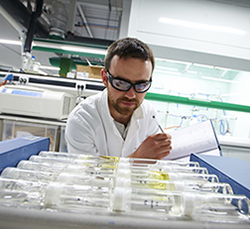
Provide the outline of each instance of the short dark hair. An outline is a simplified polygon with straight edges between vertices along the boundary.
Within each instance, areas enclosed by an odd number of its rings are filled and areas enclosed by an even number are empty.
[[[118,55],[120,59],[123,58],[137,58],[146,61],[146,60],[150,60],[152,64],[152,72],[153,72],[155,64],[154,55],[152,51],[147,44],[146,44],[139,40],[135,38],[131,38],[127,37],[129,38],[124,38],[116,41],[112,43],[109,47],[107,51],[107,54],[105,58],[105,62],[104,62],[106,70],[110,70],[110,65],[112,58],[116,55]]]

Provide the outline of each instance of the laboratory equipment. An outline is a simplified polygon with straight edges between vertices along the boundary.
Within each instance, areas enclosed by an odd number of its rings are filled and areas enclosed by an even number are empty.
[[[22,115],[36,117],[55,119],[61,120],[67,118],[72,109],[75,107],[75,98],[73,95],[63,92],[56,91],[23,85],[5,85],[0,88],[0,112],[9,114]]]

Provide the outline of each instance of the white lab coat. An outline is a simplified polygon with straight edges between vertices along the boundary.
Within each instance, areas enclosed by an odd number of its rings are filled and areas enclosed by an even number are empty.
[[[125,141],[121,136],[117,128],[114,123],[114,120],[111,115],[108,107],[107,90],[105,89],[104,91],[93,96],[87,98],[74,108],[68,118],[65,135],[65,140],[66,138],[69,153],[80,153],[97,155],[101,155],[122,157],[126,157],[133,153],[148,136],[158,132],[158,127],[152,117],[156,115],[154,108],[148,101],[144,100],[140,107],[136,109],[131,118],[131,122]]]

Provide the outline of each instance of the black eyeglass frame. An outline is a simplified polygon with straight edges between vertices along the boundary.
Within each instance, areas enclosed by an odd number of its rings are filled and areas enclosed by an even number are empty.
[[[106,72],[108,80],[114,89],[115,88],[117,90],[124,92],[129,91],[131,88],[132,87],[134,88],[135,92],[139,93],[143,93],[149,90],[151,86],[152,82],[152,78],[151,76],[149,81],[147,81],[139,83],[135,83],[135,84],[123,79],[119,78],[120,77],[115,77],[110,74],[108,70],[106,70]],[[116,87],[113,83],[113,79],[115,79],[123,81],[129,84],[131,85],[127,88],[129,89],[124,90]],[[146,90],[142,91],[137,91],[136,86],[141,84],[145,84],[143,83],[149,83],[149,87]]]

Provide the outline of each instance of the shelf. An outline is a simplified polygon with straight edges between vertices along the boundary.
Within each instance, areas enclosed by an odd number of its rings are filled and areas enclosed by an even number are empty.
[[[49,52],[66,54],[77,55],[96,58],[100,58],[104,59],[108,46],[102,45],[81,43],[77,42],[73,42],[60,40],[46,39],[36,38],[33,43],[32,50]]]

